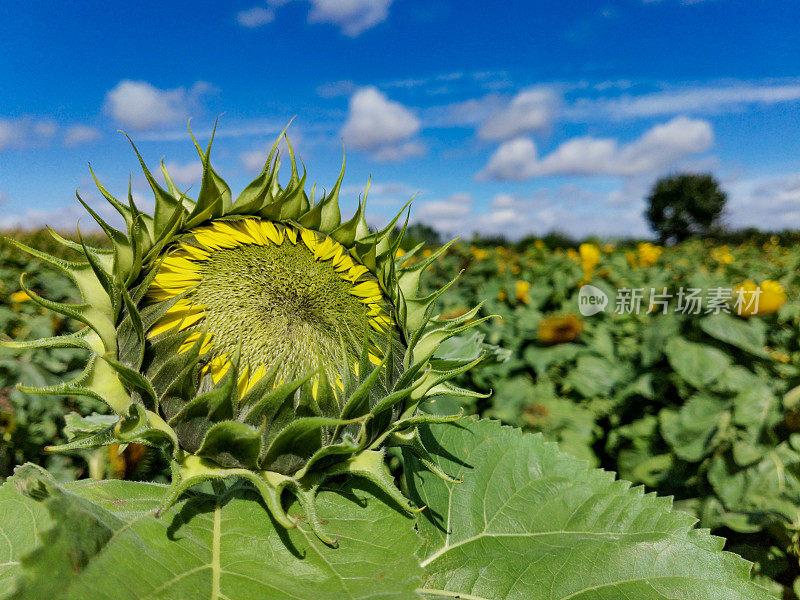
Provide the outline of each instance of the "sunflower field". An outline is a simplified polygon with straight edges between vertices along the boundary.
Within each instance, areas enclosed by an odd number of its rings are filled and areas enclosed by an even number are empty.
[[[729,539],[727,546],[757,563],[760,576],[779,594],[800,593],[800,349],[800,252],[773,237],[765,243],[746,242],[736,246],[694,240],[666,249],[647,242],[621,245],[583,244],[576,249],[547,248],[540,240],[523,249],[462,244],[452,246],[439,266],[441,279],[462,268],[465,272],[442,310],[455,315],[484,300],[485,313],[497,316],[479,327],[487,342],[507,352],[507,358],[470,371],[469,385],[492,395],[471,404],[467,410],[545,435],[567,452],[676,499],[676,506],[700,518],[700,524]],[[594,286],[618,302],[590,316],[581,315],[579,293],[584,283]],[[638,311],[629,293],[621,302],[625,290],[641,290]],[[687,302],[693,290],[697,303]]]
[[[195,593],[214,598],[574,598],[797,599],[800,590],[800,251],[778,238],[730,244],[695,239],[666,249],[650,242],[588,243],[562,248],[541,240],[495,246],[481,240],[412,248],[391,233],[396,220],[377,233],[365,226],[362,204],[352,221],[341,222],[334,191],[315,205],[305,196],[295,166],[287,189],[277,185],[277,164],[233,201],[201,150],[206,174],[197,202],[151,181],[157,199],[155,219],[121,205],[130,237],[102,224],[107,236],[64,237],[54,232],[10,232],[0,244],[0,478],[0,528],[10,548],[0,555],[0,598],[111,598],[112,580],[132,585],[129,598]],[[291,314],[249,312],[250,289],[228,275],[236,271],[265,298],[292,298]],[[147,544],[148,577],[125,558]],[[268,341],[241,328],[253,324],[274,333],[278,318],[283,337]],[[268,578],[249,544],[271,559]],[[309,328],[315,310],[325,309],[325,327]],[[30,531],[52,526],[41,543]],[[159,216],[159,200],[173,208]]]

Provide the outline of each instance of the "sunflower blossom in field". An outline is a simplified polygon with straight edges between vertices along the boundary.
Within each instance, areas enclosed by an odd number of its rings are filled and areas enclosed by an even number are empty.
[[[584,243],[579,246],[579,254],[581,262],[581,266],[583,271],[583,281],[587,282],[591,280],[593,272],[599,261],[601,252],[599,248],[596,245],[588,243]]]
[[[638,245],[637,250],[639,265],[643,267],[649,267],[655,265],[663,252],[663,247],[655,245],[649,242],[645,242]]]
[[[778,282],[771,280],[765,280],[759,285],[750,279],[745,281],[733,287],[734,306],[736,314],[747,317],[775,313],[787,302],[787,297],[783,286]]]
[[[710,254],[713,259],[722,264],[730,264],[734,262],[734,257],[727,245],[723,245],[723,246],[710,249]]]
[[[293,528],[297,522],[284,511],[283,492],[293,493],[319,538],[331,544],[316,513],[315,493],[327,478],[338,475],[361,476],[375,483],[407,511],[412,510],[383,461],[386,447],[404,447],[440,476],[450,480],[430,459],[416,427],[421,424],[450,422],[458,416],[435,416],[417,409],[431,395],[476,396],[449,381],[481,360],[483,354],[441,361],[435,356],[440,343],[482,322],[477,307],[446,319],[434,313],[435,303],[448,286],[420,295],[420,275],[449,248],[400,250],[405,227],[392,234],[405,208],[383,229],[371,232],[365,218],[365,194],[352,218],[342,221],[338,200],[344,169],[330,192],[315,201],[313,187],[309,196],[289,145],[291,175],[285,187],[278,182],[280,159],[276,142],[260,175],[234,200],[229,187],[210,165],[210,150],[195,144],[203,166],[203,179],[196,201],[179,190],[162,164],[167,190],[160,186],[136,152],[155,197],[154,215],[139,210],[130,194],[124,204],[97,182],[100,192],[124,220],[126,232],[115,230],[84,203],[111,242],[111,249],[94,248],[53,235],[62,244],[83,254],[85,262],[65,262],[10,239],[11,243],[65,272],[80,289],[82,303],[72,306],[46,300],[25,286],[17,295],[85,323],[86,327],[64,336],[4,344],[16,348],[74,347],[87,352],[85,371],[71,382],[40,388],[21,386],[23,392],[91,397],[105,402],[118,418],[112,425],[69,415],[66,444],[50,451],[70,451],[101,446],[143,444],[161,450],[171,460],[172,484],[158,513],[170,507],[190,488],[205,481],[244,478],[255,487],[278,524]]]
[[[569,314],[564,316],[557,316],[545,317],[539,322],[537,339],[540,344],[545,345],[552,345],[574,341],[580,334],[583,328],[581,320],[575,314]]]

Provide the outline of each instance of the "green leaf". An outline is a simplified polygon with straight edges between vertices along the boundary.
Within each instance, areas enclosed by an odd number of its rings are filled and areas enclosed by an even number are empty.
[[[784,419],[780,409],[780,402],[768,385],[763,382],[759,382],[753,386],[743,389],[734,399],[733,421],[745,429],[738,443],[733,445],[733,454],[736,461],[739,465],[745,466],[760,459],[774,448],[776,441],[771,433],[776,426]]]
[[[664,353],[664,347],[668,339],[679,334],[680,326],[680,321],[672,312],[653,319],[642,328],[641,358],[643,366],[651,366],[661,359]]]
[[[679,410],[663,409],[659,414],[661,431],[665,439],[670,445],[677,456],[684,460],[691,462],[698,462],[705,456],[713,451],[715,447],[714,440],[726,431],[730,422],[729,402],[703,393],[699,393],[691,397]]]
[[[769,357],[764,349],[765,343],[765,333],[763,324],[756,319],[745,320],[722,313],[710,315],[702,319],[699,323],[701,329],[712,337],[756,356],[764,358]]]
[[[608,395],[614,387],[624,376],[623,369],[607,359],[589,355],[582,355],[578,359],[576,368],[566,377],[565,381],[580,394],[587,398]]]
[[[773,448],[763,459],[747,468],[742,468],[733,461],[722,456],[715,456],[711,462],[708,475],[708,479],[717,495],[729,512],[724,524],[738,531],[755,531],[782,519],[789,523],[796,523],[800,518],[800,455],[788,444],[784,442]],[[730,520],[732,515],[739,515],[739,520]]]
[[[425,541],[422,564],[426,571],[420,592],[429,600],[460,598],[472,600],[615,600],[625,598],[641,600],[766,600],[772,596],[750,580],[750,564],[734,554],[722,552],[723,540],[693,528],[695,520],[687,514],[671,510],[670,500],[630,488],[627,482],[615,481],[612,473],[589,469],[586,463],[566,455],[539,436],[525,434],[491,421],[463,419],[454,426],[433,426],[423,431],[423,440],[441,469],[464,483],[449,483],[411,467],[407,484],[417,503],[428,505],[418,524]]]
[[[715,381],[726,369],[730,364],[730,357],[720,350],[714,347],[688,341],[680,337],[673,337],[667,342],[666,353],[670,364],[680,377],[696,388],[700,389]]]
[[[274,524],[255,491],[239,482],[218,495],[197,493],[184,498],[158,519],[153,516],[167,489],[163,485],[121,481],[82,481],[59,487],[45,471],[31,465],[25,467],[26,487],[48,490],[43,503],[56,525],[42,536],[48,541],[24,560],[24,570],[14,599],[85,600],[169,600],[202,598],[216,600],[352,599],[381,598],[403,600],[413,597],[419,583],[418,540],[411,520],[375,496],[377,489],[357,483],[322,489],[318,497],[319,516],[326,520],[326,530],[340,541],[335,550],[321,542],[302,519],[296,529],[286,530]],[[0,515],[12,509],[14,503],[32,502],[16,495],[0,505]],[[291,515],[299,512],[296,507],[290,507]],[[378,530],[391,535],[375,535]]]
[[[33,550],[38,541],[38,533],[49,527],[50,521],[46,510],[39,502],[18,493],[14,486],[14,478],[10,478],[0,488],[0,598],[5,599],[13,588],[12,583],[21,570],[20,558]]]
[[[540,375],[545,373],[550,366],[554,364],[559,365],[573,360],[582,348],[579,344],[566,343],[548,347],[544,347],[532,345],[527,348],[524,353],[524,359],[533,369],[535,373]]]

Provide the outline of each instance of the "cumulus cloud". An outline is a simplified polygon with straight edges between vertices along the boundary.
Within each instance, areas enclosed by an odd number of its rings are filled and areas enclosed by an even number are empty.
[[[275,14],[273,10],[269,8],[258,6],[245,10],[243,10],[237,13],[236,18],[239,25],[248,28],[255,28],[270,23],[275,19]]]
[[[29,117],[22,117],[14,119],[8,119],[0,118],[0,151],[9,148],[21,148],[40,144],[52,138],[57,131],[58,127],[54,121],[47,119],[36,119]]]
[[[610,195],[569,185],[551,190],[538,190],[529,194],[498,193],[485,203],[477,202],[468,194],[455,194],[443,200],[420,204],[415,211],[415,219],[432,226],[440,232],[450,236],[458,235],[468,236],[474,233],[485,235],[501,235],[510,239],[516,239],[529,235],[542,235],[555,231],[578,237],[597,235],[605,237],[624,236],[648,236],[647,224],[643,216],[644,205],[643,196],[635,202],[621,206],[613,206],[609,201]]]
[[[473,197],[467,193],[459,192],[451,195],[444,199],[425,202],[421,202],[415,206],[414,217],[415,221],[422,222],[431,226],[439,232],[447,233],[460,232],[472,211]]]
[[[484,122],[493,115],[505,109],[508,104],[508,99],[498,94],[489,94],[484,96],[437,106],[428,107],[423,112],[423,119],[427,127],[474,127]]]
[[[386,183],[370,182],[369,193],[370,198],[379,197],[404,198],[406,200],[418,191],[418,190],[403,182],[384,182]],[[350,195],[357,196],[362,195],[366,189],[366,185],[360,184],[356,185],[346,185],[341,188],[341,194],[346,196]]]
[[[350,37],[355,37],[364,31],[386,20],[392,0],[310,0],[311,6],[308,17],[309,23],[329,23],[340,27],[343,33]]]
[[[627,144],[620,144],[616,139],[586,137],[574,138],[563,143],[549,155],[539,159],[535,143],[529,138],[518,138],[502,144],[491,157],[487,165],[478,175],[478,179],[513,180],[523,180],[538,176],[563,174],[580,175],[611,175],[628,176],[656,171],[667,167],[686,156],[705,152],[713,145],[713,133],[710,123],[703,120],[677,117],[666,123],[654,126],[636,140]]]
[[[373,158],[378,161],[383,162],[397,162],[408,158],[426,155],[427,148],[424,143],[417,141],[408,141],[395,145],[384,146],[378,149],[373,153]]]
[[[742,82],[725,85],[710,85],[666,90],[638,95],[625,95],[618,97],[593,99],[585,98],[577,100],[572,107],[566,110],[566,116],[577,121],[588,119],[607,118],[618,120],[690,113],[697,114],[715,114],[740,111],[754,105],[766,106],[800,101],[800,83],[794,81],[786,83],[754,82]]]
[[[64,134],[64,145],[68,147],[73,147],[94,142],[101,138],[101,133],[97,128],[83,125],[75,125],[67,128]]]
[[[737,228],[750,226],[774,230],[792,228],[800,228],[800,172],[789,175],[746,179],[731,182],[725,185],[730,195],[726,209],[728,224]]]
[[[256,149],[247,151],[240,153],[239,157],[241,162],[245,169],[251,172],[260,172],[263,168],[269,153],[269,151],[265,149]]]
[[[160,89],[145,81],[122,80],[105,95],[104,111],[124,127],[136,130],[147,130],[189,119],[192,112],[198,108],[199,100],[214,89],[209,83],[199,81],[189,88]]]
[[[386,20],[392,0],[308,0],[310,5],[307,21],[312,24],[323,23],[331,24],[339,27],[344,35],[351,37],[356,37],[365,31]],[[249,28],[260,27],[273,21],[275,17],[274,8],[287,4],[293,0],[267,0],[268,7],[258,6],[237,13],[237,22],[242,26]]]
[[[181,185],[192,185],[201,181],[203,172],[203,165],[199,162],[194,161],[186,163],[170,162],[165,164],[167,171],[174,182]]]
[[[550,126],[556,116],[561,103],[561,97],[554,89],[538,87],[524,90],[517,94],[506,107],[485,120],[478,130],[478,135],[483,139],[496,141],[508,140],[521,135],[544,130]]]
[[[258,173],[263,169],[268,156],[273,144],[258,146],[252,149],[240,153],[239,156],[240,161],[247,171]],[[296,155],[301,155],[305,138],[301,132],[293,128],[290,141],[293,149]],[[287,155],[288,150],[285,138],[282,138],[278,145],[278,151],[283,155]],[[279,133],[283,128],[282,127],[278,129]]]
[[[398,102],[389,100],[387,96],[376,88],[371,86],[356,91],[350,98],[348,117],[341,131],[348,145],[357,149],[371,152],[376,160],[398,160],[411,156],[424,154],[425,149],[421,142],[412,139],[420,130],[421,122],[411,111]]]

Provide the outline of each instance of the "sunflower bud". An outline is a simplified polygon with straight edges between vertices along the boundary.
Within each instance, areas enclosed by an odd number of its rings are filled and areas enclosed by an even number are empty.
[[[138,210],[129,191],[126,205],[97,183],[101,193],[124,219],[127,232],[115,230],[84,204],[111,240],[111,251],[55,238],[85,256],[85,262],[68,263],[13,241],[18,246],[66,272],[78,286],[84,301],[77,306],[51,302],[22,287],[32,300],[88,326],[68,336],[7,344],[19,348],[77,347],[87,351],[86,370],[75,381],[45,388],[22,388],[32,393],[82,395],[102,400],[118,415],[114,421],[71,418],[68,443],[52,451],[136,443],[161,448],[172,460],[172,486],[160,510],[170,507],[188,488],[207,480],[241,477],[253,483],[278,523],[290,528],[296,524],[283,510],[281,495],[287,489],[296,496],[319,537],[330,544],[316,515],[315,491],[331,475],[352,474],[370,479],[410,512],[411,508],[394,484],[383,459],[386,446],[405,446],[435,471],[416,429],[419,424],[454,420],[418,411],[420,404],[433,394],[475,395],[448,382],[478,362],[482,356],[440,360],[434,355],[440,343],[480,323],[476,308],[447,320],[433,315],[434,303],[448,286],[424,297],[419,294],[420,275],[449,247],[444,246],[421,260],[410,260],[421,248],[398,253],[403,235],[391,235],[405,208],[382,231],[370,232],[364,216],[366,193],[351,220],[341,220],[338,198],[344,170],[330,192],[315,203],[307,194],[290,145],[291,176],[285,188],[279,182],[278,138],[260,175],[233,201],[229,187],[209,164],[211,144],[204,150],[195,143],[205,171],[197,200],[179,191],[162,164],[167,189],[162,188],[138,156],[156,199],[153,216]]]

